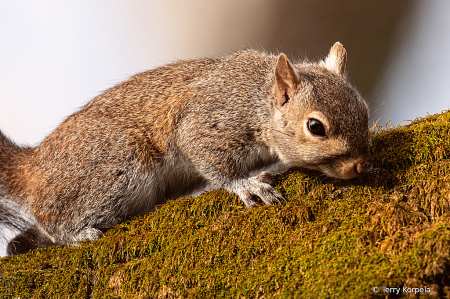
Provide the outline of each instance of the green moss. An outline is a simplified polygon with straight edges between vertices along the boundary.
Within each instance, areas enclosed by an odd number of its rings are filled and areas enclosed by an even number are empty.
[[[246,210],[237,197],[224,191],[213,191],[194,198],[182,198],[166,203],[156,212],[132,219],[109,230],[104,238],[72,248],[52,247],[17,256],[0,259],[0,298],[68,298],[274,298],[352,298],[393,296],[382,292],[381,286],[398,287],[427,287],[431,292],[419,295],[424,298],[450,297],[450,215],[450,111],[413,121],[410,125],[382,131],[374,136],[373,152],[375,167],[373,172],[360,178],[347,181],[331,179],[312,171],[292,171],[282,176],[276,187],[287,198],[287,203]],[[375,285],[381,289],[377,294],[372,291]]]

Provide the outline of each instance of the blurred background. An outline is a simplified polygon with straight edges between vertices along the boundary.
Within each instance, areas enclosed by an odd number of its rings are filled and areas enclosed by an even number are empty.
[[[351,83],[357,87],[368,102],[372,113],[371,124],[379,118],[378,124],[383,124],[390,120],[397,124],[404,120],[409,120],[450,109],[450,101],[448,93],[450,61],[450,0],[414,1],[410,0],[344,1],[314,0],[245,0],[214,1],[200,0],[181,1],[117,0],[87,0],[69,1],[43,0],[29,1],[0,1],[0,130],[18,143],[36,145],[63,120],[97,95],[136,73],[163,65],[176,60],[206,56],[220,56],[243,48],[255,48],[273,52],[284,52],[291,58],[308,57],[311,61],[324,58],[335,41],[340,41],[348,51],[347,69]]]

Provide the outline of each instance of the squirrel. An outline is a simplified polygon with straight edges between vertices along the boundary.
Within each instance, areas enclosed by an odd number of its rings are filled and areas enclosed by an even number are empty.
[[[208,184],[214,189],[224,189],[237,195],[246,207],[251,208],[257,205],[255,196],[267,205],[282,202],[284,197],[269,184],[271,172],[259,171],[266,168],[283,169],[298,167],[318,170],[330,177],[345,179],[353,178],[372,169],[371,140],[368,125],[368,106],[357,91],[347,81],[345,71],[347,56],[345,48],[338,42],[332,46],[327,57],[323,61],[291,63],[283,52],[277,55],[255,50],[244,50],[219,58],[203,58],[176,62],[138,74],[99,95],[65,120],[36,147],[20,147],[0,133],[0,222],[22,232],[8,243],[7,253],[11,255],[50,245],[72,246],[101,237],[107,229],[129,217],[155,211],[155,206],[189,193]]]

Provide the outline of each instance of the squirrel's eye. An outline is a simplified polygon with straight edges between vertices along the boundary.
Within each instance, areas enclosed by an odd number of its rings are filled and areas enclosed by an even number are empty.
[[[325,129],[323,125],[319,120],[315,119],[309,119],[308,122],[308,129],[312,134],[320,136],[326,136]]]

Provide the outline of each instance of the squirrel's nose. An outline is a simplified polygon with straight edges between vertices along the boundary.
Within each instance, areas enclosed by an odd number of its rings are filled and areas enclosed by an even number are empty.
[[[356,163],[355,166],[355,172],[359,175],[363,173],[365,173],[370,172],[373,168],[373,164],[371,160],[371,159],[369,160],[364,160]]]

